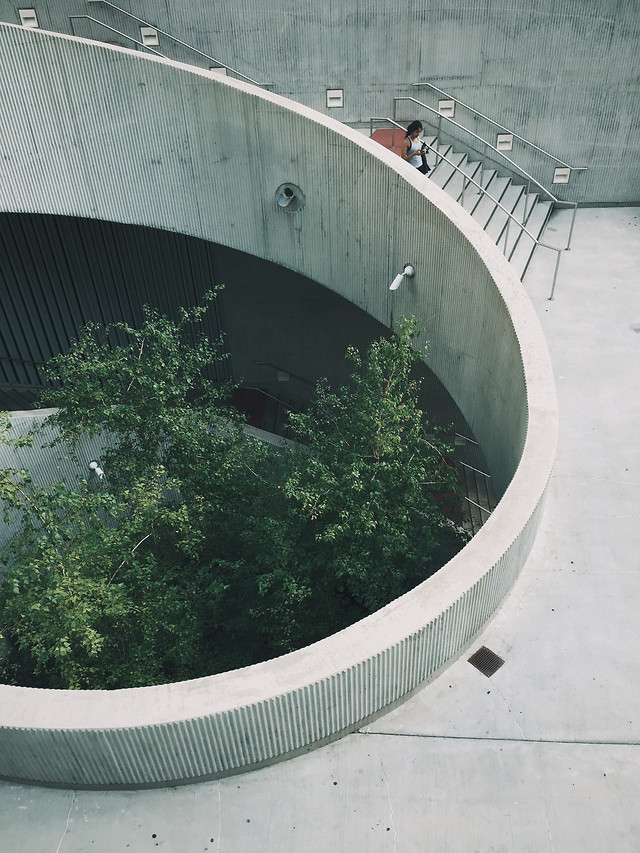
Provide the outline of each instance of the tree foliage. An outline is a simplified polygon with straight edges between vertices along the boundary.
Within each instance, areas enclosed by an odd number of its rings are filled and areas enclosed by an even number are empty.
[[[0,624],[6,647],[0,666],[3,680],[29,685],[74,688],[126,687],[192,678],[256,662],[303,646],[364,617],[434,572],[443,538],[451,543],[453,527],[441,511],[441,496],[454,488],[455,476],[442,441],[429,433],[410,371],[425,353],[416,347],[417,323],[403,320],[394,336],[374,342],[364,357],[351,348],[352,384],[333,391],[322,381],[310,410],[290,417],[297,444],[276,449],[244,433],[242,421],[227,404],[231,388],[206,379],[211,364],[224,357],[220,343],[188,334],[215,295],[210,292],[199,307],[181,313],[176,323],[147,308],[141,328],[87,326],[67,354],[54,358],[49,372],[56,385],[44,402],[58,409],[48,422],[60,432],[58,441],[73,449],[81,434],[109,435],[109,447],[101,461],[104,477],[79,478],[77,483],[38,487],[23,470],[7,469],[0,476],[0,495],[6,512],[20,512],[20,527],[1,557],[6,575],[0,587]],[[9,442],[6,420],[0,423],[0,439]]]
[[[434,435],[429,435],[424,414],[418,406],[418,385],[411,377],[412,369],[427,353],[414,347],[418,332],[416,319],[400,321],[397,336],[372,342],[363,361],[358,351],[350,347],[346,354],[355,366],[350,385],[333,392],[325,382],[318,385],[316,402],[309,412],[290,416],[295,433],[308,449],[304,463],[294,466],[286,488],[314,531],[319,574],[327,573],[363,613],[373,612],[423,578],[447,526],[438,502],[442,493],[455,491],[455,474],[446,446]]]

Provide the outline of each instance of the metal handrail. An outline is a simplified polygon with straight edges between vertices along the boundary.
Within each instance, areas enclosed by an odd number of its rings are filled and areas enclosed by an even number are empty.
[[[182,41],[168,32],[166,32],[123,9],[105,0],[87,0],[88,3],[101,3],[131,18],[140,24],[151,28],[180,45],[196,53],[232,73],[252,84],[262,87],[269,84],[262,84],[243,74],[217,59]],[[99,21],[95,21],[110,29],[111,28]],[[151,50],[153,49],[143,44],[141,45],[147,49]],[[69,16],[72,17],[89,17],[87,16]],[[151,51],[162,56],[158,51]]]
[[[482,475],[483,476],[488,479],[491,479],[491,475],[466,463],[461,460],[458,460],[459,464],[462,466]]]
[[[70,15],[69,20],[78,19],[85,19],[91,21],[120,36],[150,51],[159,56],[164,56],[159,52],[132,37],[125,34],[116,29],[109,26],[103,22],[88,15]]]
[[[476,507],[490,515],[492,511],[485,507],[477,503],[471,499],[467,496],[463,495],[464,498],[470,503]]]
[[[440,94],[453,101],[482,119],[487,121],[503,131],[558,163],[572,171],[581,171],[588,170],[588,167],[573,167],[548,152],[500,123],[481,113],[477,110],[448,93],[445,92],[429,82],[413,83],[411,85],[416,87],[427,86]]]
[[[279,404],[284,406],[292,411],[301,413],[303,410],[268,392],[261,388],[253,386],[241,386],[247,390],[256,391],[273,400]]]
[[[461,173],[463,177],[462,203],[464,204],[464,194],[469,184],[473,184],[479,190],[482,195],[486,196],[507,215],[507,224],[504,243],[506,257],[506,251],[509,232],[509,224],[512,219],[518,226],[533,242],[535,246],[540,246],[556,252],[557,256],[551,293],[548,300],[553,301],[559,265],[560,253],[569,250],[576,215],[577,203],[564,202],[553,197],[555,202],[573,208],[573,215],[566,247],[558,247],[549,245],[536,238],[514,214],[508,210],[481,185],[468,175],[456,164],[426,141],[425,146],[436,154],[436,163],[443,160],[456,171]],[[406,133],[405,128],[394,120],[386,117],[372,117],[370,121],[370,136],[373,137],[373,122],[386,122]],[[495,244],[499,245],[502,236],[501,234]],[[526,204],[523,219],[526,215]]]
[[[513,219],[530,238],[537,244],[539,241],[526,229],[525,224],[521,222],[496,199],[479,183],[462,171],[460,167],[439,151],[432,145],[425,141],[424,143],[429,150],[433,151],[436,155],[436,164],[438,160],[447,162],[454,170],[463,174],[463,182],[465,178],[468,184],[471,183],[478,188],[481,193],[485,195],[503,211],[509,219]],[[386,118],[372,118],[369,122],[378,121],[386,121],[394,124],[399,128],[403,130],[405,129],[393,120]],[[463,183],[463,193],[465,188]]]
[[[444,118],[452,124],[470,135],[480,142],[481,142],[484,148],[483,157],[483,169],[487,146],[502,157],[517,171],[530,182],[540,189],[554,202],[559,202],[559,200],[539,182],[497,148],[489,143],[477,134],[461,125],[449,117],[444,115],[437,110],[409,96],[394,98],[394,119],[396,114],[396,103],[401,100],[409,100],[430,111],[438,116],[438,139],[440,135],[441,126],[441,119]]]

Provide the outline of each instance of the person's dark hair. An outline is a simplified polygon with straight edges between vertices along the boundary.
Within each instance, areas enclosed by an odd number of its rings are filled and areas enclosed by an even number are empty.
[[[412,121],[407,128],[406,135],[407,137],[412,133],[417,130],[423,130],[422,124],[418,121]]]

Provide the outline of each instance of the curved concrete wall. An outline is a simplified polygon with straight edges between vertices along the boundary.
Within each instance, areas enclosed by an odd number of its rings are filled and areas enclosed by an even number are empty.
[[[161,4],[147,0],[129,0],[120,7],[262,83],[273,84],[275,91],[326,113],[326,89],[344,89],[344,107],[329,110],[340,121],[368,121],[371,116],[390,116],[394,96],[423,95],[432,107],[438,102],[413,84],[428,80],[572,165],[590,167],[588,172],[575,172],[568,186],[556,185],[558,197],[577,202],[640,203],[640,135],[638,131],[638,97],[640,20],[636,1],[604,3],[599,0],[536,0],[535,4],[520,2],[449,0],[445,3],[394,3],[389,0],[344,0],[339,4],[293,4],[280,0],[257,6],[252,0],[219,0],[214,5],[185,0],[179,4]],[[102,4],[75,0],[34,0],[40,27],[131,47],[131,42],[86,20],[70,19],[70,15],[91,15],[139,42],[139,22]],[[159,51],[171,58],[207,67],[213,63],[160,35]],[[546,186],[553,172],[538,160],[516,159]],[[0,11],[0,19],[19,24],[20,2],[9,0]]]
[[[187,67],[118,49],[14,27],[0,27],[0,47],[3,69],[0,181],[0,209],[100,218],[186,233],[265,257],[334,289],[385,324],[400,314],[421,316],[431,343],[430,366],[452,394],[484,450],[501,502],[476,538],[433,578],[372,616],[321,643],[247,669],[179,684],[110,692],[43,691],[5,686],[0,688],[0,776],[53,784],[108,787],[159,784],[230,773],[280,758],[353,728],[426,680],[471,640],[506,595],[527,555],[554,456],[556,436],[555,396],[546,346],[533,310],[508,264],[472,219],[440,190],[383,148],[327,118],[273,95]],[[301,187],[307,201],[302,211],[290,214],[277,207],[276,190],[286,181]],[[392,294],[387,286],[406,261],[413,264],[417,275]]]

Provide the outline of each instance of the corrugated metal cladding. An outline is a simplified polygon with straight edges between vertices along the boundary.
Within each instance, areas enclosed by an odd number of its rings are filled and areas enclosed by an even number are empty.
[[[571,165],[589,167],[589,172],[575,172],[568,187],[556,186],[562,198],[577,202],[636,203],[640,200],[640,112],[638,100],[640,17],[636,0],[603,3],[598,0],[538,0],[534,3],[454,0],[444,3],[398,5],[387,0],[343,0],[339,3],[292,4],[287,0],[275,0],[263,6],[248,0],[223,0],[210,4],[186,0],[178,4],[161,4],[148,0],[124,0],[116,5],[214,58],[214,62],[161,35],[158,49],[170,58],[207,68],[221,62],[264,84],[273,84],[273,90],[345,121],[367,121],[372,116],[391,116],[394,96],[424,96],[431,107],[438,99],[412,84],[429,81]],[[83,0],[40,0],[34,5],[42,28],[132,47],[132,38],[140,40],[139,22],[100,3],[87,5]],[[524,152],[521,165],[546,185],[548,169]],[[344,108],[326,110],[326,89],[344,89]],[[13,0],[0,8],[0,19],[18,25],[20,4]],[[69,16],[89,14],[125,35],[121,36],[86,20],[72,20]]]
[[[175,233],[80,218],[0,213],[0,291],[3,295],[0,316],[0,408],[11,409],[29,408],[42,387],[44,377],[40,366],[54,355],[65,351],[84,325],[90,322],[104,325],[123,320],[136,327],[142,322],[142,306],[147,304],[175,318],[177,306],[189,307],[198,303],[205,291],[215,283],[214,248],[211,244]],[[218,339],[221,330],[219,316],[214,307],[205,317],[201,330],[212,340]],[[226,375],[227,362],[220,362],[211,378],[222,380]]]
[[[320,283],[385,325],[400,315],[421,317],[430,343],[430,365],[458,405],[485,452],[500,503],[476,537],[447,567],[386,609],[315,646],[245,670],[188,683],[96,694],[80,691],[48,698],[43,727],[41,692],[0,685],[0,776],[63,785],[104,786],[160,784],[243,770],[351,729],[431,676],[474,635],[506,595],[528,553],[555,452],[557,419],[549,359],[535,313],[506,261],[457,204],[426,182],[423,195],[415,171],[361,137],[280,99],[135,54],[0,25],[0,51],[5,76],[0,93],[0,145],[0,211],[125,223],[192,236],[264,259]],[[47,347],[65,333],[61,310],[42,288],[43,259],[20,274],[39,288],[13,320],[47,310]],[[285,181],[299,186],[306,197],[303,211],[289,215],[276,205],[276,191]],[[406,262],[414,266],[416,275],[392,295],[388,285]],[[106,245],[100,249],[111,278],[119,276],[118,264]],[[50,251],[58,281],[64,280],[64,254]],[[108,277],[92,273],[93,302]],[[108,238],[93,228],[90,238],[99,246]],[[32,342],[34,356],[44,355],[44,342]],[[78,270],[89,272],[72,250],[69,254]],[[139,246],[141,268],[150,261]],[[33,254],[46,252],[41,240]],[[285,300],[277,303],[287,317]]]

